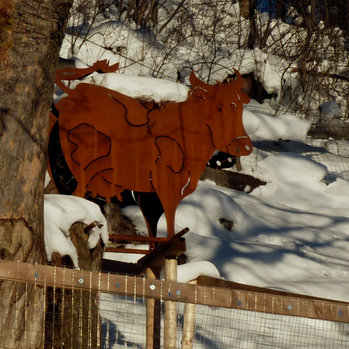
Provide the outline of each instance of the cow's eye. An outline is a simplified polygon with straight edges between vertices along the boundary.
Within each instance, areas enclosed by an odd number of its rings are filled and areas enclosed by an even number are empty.
[[[222,112],[222,107],[219,106],[218,109],[219,112]]]

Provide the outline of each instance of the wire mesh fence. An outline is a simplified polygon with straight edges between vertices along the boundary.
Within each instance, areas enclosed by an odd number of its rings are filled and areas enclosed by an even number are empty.
[[[195,321],[193,328],[192,348],[281,348],[344,348],[349,346],[348,324],[322,320],[233,309],[200,305],[196,305],[194,309]],[[121,296],[109,295],[103,295],[100,306],[102,321],[102,332],[103,344],[105,348],[145,348],[146,303],[142,299],[132,300]],[[185,303],[177,303],[176,348],[182,348],[183,343]],[[164,309],[162,302],[161,315],[160,347],[164,348],[163,327],[164,321],[163,317]]]
[[[268,156],[283,153],[291,153],[305,157],[327,167],[327,173],[324,179],[326,183],[330,183],[339,178],[349,180],[349,132],[345,135],[339,136],[336,131],[338,138],[328,137],[324,134],[324,138],[313,137],[309,136],[303,141],[276,140],[272,141],[253,141],[254,148],[252,154],[246,157],[241,157],[242,169],[242,173],[254,175],[257,173],[258,162]],[[338,127],[337,129],[343,131],[343,127]],[[231,171],[237,171],[233,167]],[[333,124],[331,129],[334,129]]]
[[[0,320],[0,348],[32,348],[36,347],[55,348],[182,348],[343,348],[349,347],[349,303],[328,300],[235,284],[216,279],[204,278],[198,279],[197,284],[185,284],[142,277],[91,272],[5,261],[0,261],[0,291],[4,288],[13,288],[13,297],[2,302],[2,316]],[[39,289],[43,295],[32,302],[31,297],[34,289]],[[174,306],[171,311],[172,321],[168,321],[168,311],[166,307],[169,303]]]

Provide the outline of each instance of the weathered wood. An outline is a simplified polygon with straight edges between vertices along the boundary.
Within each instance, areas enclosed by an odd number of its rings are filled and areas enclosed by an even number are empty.
[[[163,242],[161,243],[168,242],[169,240],[169,238],[154,237],[142,236],[136,236],[124,235],[120,235],[110,234],[109,237],[110,240],[117,241],[130,241],[149,242]]]
[[[250,192],[259,186],[267,184],[265,182],[260,180],[250,175],[240,173],[236,172],[210,168],[211,167],[206,167],[201,177],[202,180],[209,179],[214,181],[217,185],[245,192]]]
[[[196,304],[186,303],[184,309],[184,320],[183,324],[182,343],[181,349],[192,349],[193,347],[193,342],[195,331],[195,310]],[[198,281],[194,280],[193,280],[188,283],[194,285],[196,285]]]
[[[161,339],[160,332],[161,327],[160,324],[161,319],[160,316],[160,301],[152,298],[147,298],[146,303],[146,349],[160,349],[160,337]],[[146,268],[146,278],[150,280],[157,280],[160,276],[160,268]]]
[[[120,235],[110,234],[109,239],[114,245],[106,248],[106,252],[126,253],[147,254],[154,250],[155,246],[154,242],[155,243],[165,243],[169,241],[169,238],[160,238],[148,236],[130,235]],[[144,242],[149,244],[149,248],[147,250],[143,249],[134,249],[124,248],[124,246],[115,246],[115,242],[116,243],[120,243],[123,242]]]
[[[150,250],[140,249],[127,248],[119,247],[108,247],[106,250],[106,252],[122,253],[135,254],[149,254],[150,252]]]
[[[167,241],[168,242],[162,244],[138,260],[137,263],[127,263],[104,259],[103,260],[102,270],[110,272],[128,272],[134,275],[138,275],[142,272],[149,267],[163,267],[165,258],[172,256],[178,256],[185,252],[186,248],[185,240],[181,237],[190,230],[185,228]],[[125,250],[126,253],[129,250]]]
[[[333,138],[337,140],[338,140],[342,139],[347,140],[349,139],[349,126],[344,124],[323,124],[319,123],[317,124],[313,124],[311,128],[309,130],[307,134],[309,136],[314,137],[312,138],[323,139]]]
[[[153,349],[154,345],[154,321],[155,315],[154,317],[155,305],[155,299],[147,299],[146,302],[146,349]],[[151,268],[147,268],[146,271],[146,277],[155,281],[156,277],[154,273]]]
[[[215,286],[204,286],[198,278],[198,285],[193,285],[173,282],[165,280],[151,280],[141,277],[129,277],[124,275],[112,274],[62,268],[55,268],[48,266],[0,260],[0,279],[44,286],[69,289],[103,292],[143,298],[149,298],[166,301],[168,300],[180,302],[255,311],[266,313],[305,317],[326,320],[349,323],[349,303],[326,299],[289,293],[244,285],[214,278],[210,278],[210,282]]]
[[[139,265],[143,266],[143,268],[150,267],[163,267],[164,263],[164,259],[173,256],[178,256],[186,251],[186,247],[185,240],[181,237],[190,230],[185,228],[174,236],[175,237],[170,238],[168,242],[162,244],[147,255],[141,258],[138,262]]]
[[[176,349],[176,345],[177,333],[176,329],[177,325],[177,303],[168,299],[165,303],[165,308],[164,331],[164,349]],[[169,258],[165,260],[165,280],[169,282],[169,288],[164,291],[169,293],[167,294],[173,294],[174,290],[170,288],[170,282],[177,282],[177,260],[174,258]]]

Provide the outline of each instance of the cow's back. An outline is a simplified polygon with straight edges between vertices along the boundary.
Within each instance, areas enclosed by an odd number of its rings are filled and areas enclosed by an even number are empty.
[[[63,152],[69,167],[80,185],[85,188],[98,173],[102,173],[105,179],[115,184],[120,183],[120,187],[142,191],[150,191],[149,181],[140,178],[143,171],[149,172],[150,162],[154,163],[156,155],[156,149],[151,148],[152,138],[147,127],[147,116],[148,108],[137,100],[105,88],[88,84],[80,84],[73,90],[69,96],[61,100],[56,106],[59,112],[60,138]],[[100,194],[104,196],[111,195],[105,192]],[[135,184],[138,188],[132,188]],[[80,196],[85,195],[80,192]]]

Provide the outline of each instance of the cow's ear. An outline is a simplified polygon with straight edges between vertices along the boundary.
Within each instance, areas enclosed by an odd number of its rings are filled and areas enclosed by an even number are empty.
[[[208,84],[204,82],[197,78],[194,72],[195,71],[192,71],[190,77],[190,82],[192,86],[192,88],[189,93],[190,93],[191,96],[200,97],[198,98],[206,99],[207,96],[210,89],[211,85]]]
[[[191,84],[192,87],[199,87],[208,90],[210,86],[210,85],[202,81],[198,78],[196,76],[193,70],[190,75],[190,79],[189,80]]]

